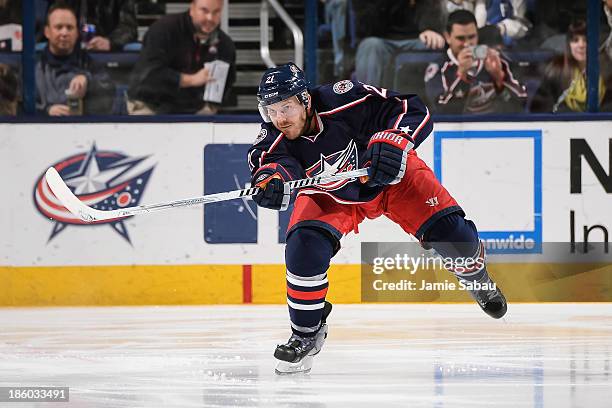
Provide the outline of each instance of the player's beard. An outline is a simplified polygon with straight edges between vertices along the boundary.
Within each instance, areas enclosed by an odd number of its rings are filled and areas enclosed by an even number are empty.
[[[304,110],[300,113],[300,117],[292,123],[290,121],[288,126],[281,126],[281,123],[274,123],[275,127],[285,134],[285,136],[290,140],[294,140],[302,136],[312,134],[317,130],[314,124],[315,113],[313,109],[304,108]],[[300,127],[298,127],[300,123],[304,124]],[[293,130],[298,130],[294,133]]]

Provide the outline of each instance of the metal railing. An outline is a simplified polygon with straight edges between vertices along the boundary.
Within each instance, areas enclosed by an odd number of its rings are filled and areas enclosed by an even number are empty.
[[[295,52],[294,63],[299,67],[303,69],[304,65],[304,58],[303,54],[304,46],[304,40],[302,31],[277,0],[264,0],[261,2],[260,17],[260,53],[263,60],[268,68],[277,66],[272,59],[270,54],[269,43],[269,16],[268,3],[288,27],[291,31],[294,39],[294,48]]]

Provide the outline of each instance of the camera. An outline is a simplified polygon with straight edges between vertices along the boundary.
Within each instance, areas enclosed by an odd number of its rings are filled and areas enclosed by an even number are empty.
[[[487,57],[488,51],[488,46],[486,45],[478,45],[474,46],[471,46],[470,49],[474,58],[474,59],[483,60]]]

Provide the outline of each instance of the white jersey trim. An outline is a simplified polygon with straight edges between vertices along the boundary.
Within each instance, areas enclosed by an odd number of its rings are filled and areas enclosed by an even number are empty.
[[[300,138],[304,138],[313,143],[316,141],[317,137],[321,135],[324,129],[324,126],[322,121],[318,113],[315,112],[315,114],[317,121],[318,126],[320,130],[316,135],[312,136],[307,136],[301,135]]]
[[[403,109],[402,113],[398,116],[398,118],[393,127],[393,129],[397,129],[397,128],[404,116],[407,112],[408,108],[408,103],[406,99],[400,101],[403,103]]]
[[[426,115],[423,120],[414,132],[412,136],[413,140],[415,140],[418,135],[427,122],[429,121],[430,117],[430,113],[427,107],[426,108]]]
[[[284,135],[282,131],[268,150],[262,153],[259,160],[259,166],[261,167],[263,164],[263,162],[265,155],[271,153],[274,148],[279,144],[282,139]]]
[[[373,96],[369,94],[359,99],[349,103],[333,109],[332,110],[319,113],[319,115],[324,116],[331,115],[343,110],[347,109],[351,107],[361,103],[365,101],[368,97]]]

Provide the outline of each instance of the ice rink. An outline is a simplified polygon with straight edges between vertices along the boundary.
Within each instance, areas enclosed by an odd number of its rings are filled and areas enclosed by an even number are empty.
[[[582,407],[587,408],[612,407],[612,374],[610,364],[612,345],[612,304],[570,304],[510,305],[507,317],[501,321],[490,319],[474,305],[336,305],[329,319],[330,334],[323,350],[316,358],[311,374],[280,377],[275,374],[272,353],[276,344],[286,341],[289,335],[286,306],[153,307],[0,309],[0,386],[70,386],[70,403],[5,403],[0,406],[139,407],[431,407],[526,407],[549,408]]]

